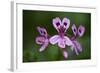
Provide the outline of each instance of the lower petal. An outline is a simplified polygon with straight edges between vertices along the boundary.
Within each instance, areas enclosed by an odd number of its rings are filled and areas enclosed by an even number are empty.
[[[39,52],[41,52],[45,50],[49,43],[50,42],[45,42],[41,47],[39,50]]]
[[[72,51],[75,51],[76,55],[79,55],[77,48],[74,46],[71,47]]]
[[[76,55],[78,55],[80,51],[81,53],[82,49],[82,48],[79,42],[75,41],[73,41],[73,46],[71,46],[71,49],[75,51]]]
[[[66,46],[65,41],[65,40],[61,38],[60,37],[58,44],[59,47],[61,48],[65,48],[65,44]]]
[[[65,36],[64,37],[66,45],[70,46],[74,45],[73,44],[69,37]]]
[[[64,58],[68,58],[68,53],[65,51],[63,51],[63,54]]]
[[[54,35],[54,36],[49,39],[51,40],[49,40],[51,44],[56,44],[57,43],[59,39],[59,35]]]
[[[79,42],[78,41],[74,41],[75,44],[77,49],[81,52],[82,50],[82,48]]]

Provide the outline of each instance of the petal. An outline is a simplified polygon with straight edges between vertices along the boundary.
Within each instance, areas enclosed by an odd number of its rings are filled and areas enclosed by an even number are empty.
[[[72,26],[72,30],[75,36],[77,35],[77,29],[74,23]]]
[[[43,44],[39,50],[39,52],[41,52],[45,50],[49,43],[48,39],[47,39],[44,44]]]
[[[65,36],[64,35],[65,42],[67,46],[72,46],[73,44],[69,37]]]
[[[59,17],[58,17],[57,17],[53,19],[53,24],[54,28],[56,28],[57,32],[59,27],[60,29],[61,21]]]
[[[78,29],[78,33],[79,37],[83,36],[83,35],[85,31],[85,29],[81,24]]]
[[[82,50],[82,48],[79,42],[78,41],[74,41],[74,43],[76,46],[76,48],[79,49],[77,50],[81,52]]]
[[[43,37],[37,37],[36,39],[36,43],[41,45],[42,44],[45,42],[45,38]]]
[[[71,47],[72,51],[75,51],[76,55],[79,55],[78,51],[76,47],[77,46],[73,46]]]
[[[62,23],[63,27],[67,30],[69,28],[70,24],[70,20],[67,18],[63,18]]]
[[[41,36],[42,34],[42,28],[41,27],[37,27],[37,29],[40,34]]]
[[[58,42],[58,46],[61,48],[65,48],[65,46],[66,44],[64,39],[60,38]]]
[[[40,34],[40,35],[45,36],[47,36],[47,32],[45,28],[37,27],[37,29]]]
[[[74,46],[71,46],[71,50],[73,51],[74,50]]]
[[[68,53],[65,51],[63,51],[63,54],[64,58],[68,58]]]
[[[45,44],[44,46],[43,44],[39,50],[39,52],[41,52],[45,50],[46,48]]]
[[[46,42],[45,44],[43,44],[39,50],[39,52],[41,52],[45,50],[48,45]]]
[[[82,49],[82,48],[79,42],[75,41],[73,41],[73,45],[71,46],[72,52],[74,50],[77,56],[79,53],[80,51],[81,53]]]
[[[59,35],[55,35],[49,39],[50,43],[52,44],[56,44],[57,43],[59,39]]]

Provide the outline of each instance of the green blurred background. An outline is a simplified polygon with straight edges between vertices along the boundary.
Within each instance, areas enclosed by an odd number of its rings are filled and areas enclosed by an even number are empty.
[[[80,38],[76,39],[81,43],[83,50],[78,56],[69,48],[71,47],[67,47],[66,50],[67,52],[68,50],[68,56],[67,60],[80,60],[91,59],[91,14],[89,13],[83,13],[79,12],[81,13],[71,12],[63,12],[47,11],[41,11],[27,10],[23,10],[23,62],[32,62],[49,61],[59,61],[64,60],[64,58],[60,49],[57,45],[53,45],[49,44],[49,45],[46,49],[45,51],[41,52],[39,52],[39,48],[41,47],[40,45],[36,44],[35,39],[39,34],[36,28],[38,26],[40,26],[46,28],[49,35],[54,36],[52,35],[58,34],[56,30],[53,26],[52,23],[52,19],[56,17],[60,17],[61,20],[65,17],[69,18],[71,23],[69,28],[66,33],[71,34],[69,35],[73,36],[73,33],[71,29],[72,24],[76,24],[76,26],[79,26],[80,24],[84,26],[86,30],[84,36]]]

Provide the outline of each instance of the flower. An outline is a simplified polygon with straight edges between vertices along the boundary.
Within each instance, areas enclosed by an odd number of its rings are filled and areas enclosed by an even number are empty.
[[[53,24],[54,28],[58,31],[58,35],[55,35],[50,38],[50,43],[54,45],[54,44],[58,43],[58,46],[61,48],[65,48],[66,45],[69,46],[73,45],[72,44],[72,42],[69,37],[65,36],[65,33],[68,28],[69,28],[70,24],[70,20],[67,18],[63,18],[62,22],[59,17],[57,17],[53,19]]]
[[[73,46],[72,44],[71,49],[75,51],[76,55],[80,54],[78,53],[82,51],[82,47],[78,41],[77,40],[76,41],[77,37],[82,37],[85,31],[85,28],[81,25],[77,28],[74,23],[72,26],[72,30],[74,34],[74,35],[71,39],[73,43]]]
[[[40,52],[44,51],[49,44],[49,40],[47,32],[45,28],[37,27],[37,29],[40,34],[41,35],[36,38],[36,43],[42,46],[41,47],[39,50]]]
[[[64,48],[60,50],[62,50],[62,53],[65,59],[69,56],[68,55],[67,51],[65,51],[66,44],[67,46],[71,46],[73,44],[69,37],[65,36],[65,32],[66,32],[70,25],[70,20],[67,18],[63,18],[62,22],[59,17],[55,17],[57,18],[54,18],[52,22],[53,22],[53,25],[56,30],[57,30],[58,34],[59,35],[55,35],[50,38],[50,43],[54,45],[55,44],[59,44],[57,45],[61,48]]]
[[[72,29],[74,36],[70,38],[67,36],[65,36],[65,34],[70,25],[70,20],[67,18],[63,18],[62,22],[59,17],[55,17],[57,18],[54,18],[52,22],[55,29],[57,30],[58,34],[59,35],[55,35],[51,37],[49,37],[47,32],[45,28],[37,27],[38,33],[39,31],[40,36],[36,37],[36,43],[42,46],[40,47],[39,51],[42,52],[43,51],[48,47],[49,43],[49,42],[53,45],[58,44],[58,45],[60,48],[65,59],[69,58],[68,57],[68,53],[65,48],[67,47],[65,46],[70,46],[73,52],[74,50],[77,56],[79,53],[80,52],[82,52],[82,46],[81,45],[77,40],[78,37],[82,37],[83,36],[85,31],[85,27],[84,27],[81,25],[77,28],[75,24],[72,25]]]

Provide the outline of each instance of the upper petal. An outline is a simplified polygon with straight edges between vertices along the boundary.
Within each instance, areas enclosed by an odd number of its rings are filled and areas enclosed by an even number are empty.
[[[61,21],[59,17],[55,17],[57,18],[54,18],[52,22],[54,27],[54,29],[55,27],[58,32],[58,27],[59,29],[61,25]]]
[[[65,36],[64,35],[65,42],[67,46],[72,46],[73,44],[69,37]]]
[[[45,28],[37,27],[37,29],[40,34],[40,35],[45,36],[47,36],[47,32]]]
[[[72,25],[72,30],[75,36],[77,35],[77,29],[75,24]]]
[[[36,43],[41,45],[42,44],[45,42],[45,38],[40,36],[41,37],[37,37],[36,39]]]
[[[52,44],[56,44],[59,40],[59,35],[55,35],[49,39],[50,43]]]
[[[62,23],[63,27],[67,30],[69,28],[70,24],[70,20],[67,18],[63,18]]]
[[[79,37],[83,36],[83,35],[85,31],[85,29],[81,24],[78,29],[78,33]]]
[[[66,44],[64,39],[62,38],[60,38],[58,42],[58,46],[61,48],[65,48],[65,46]]]

